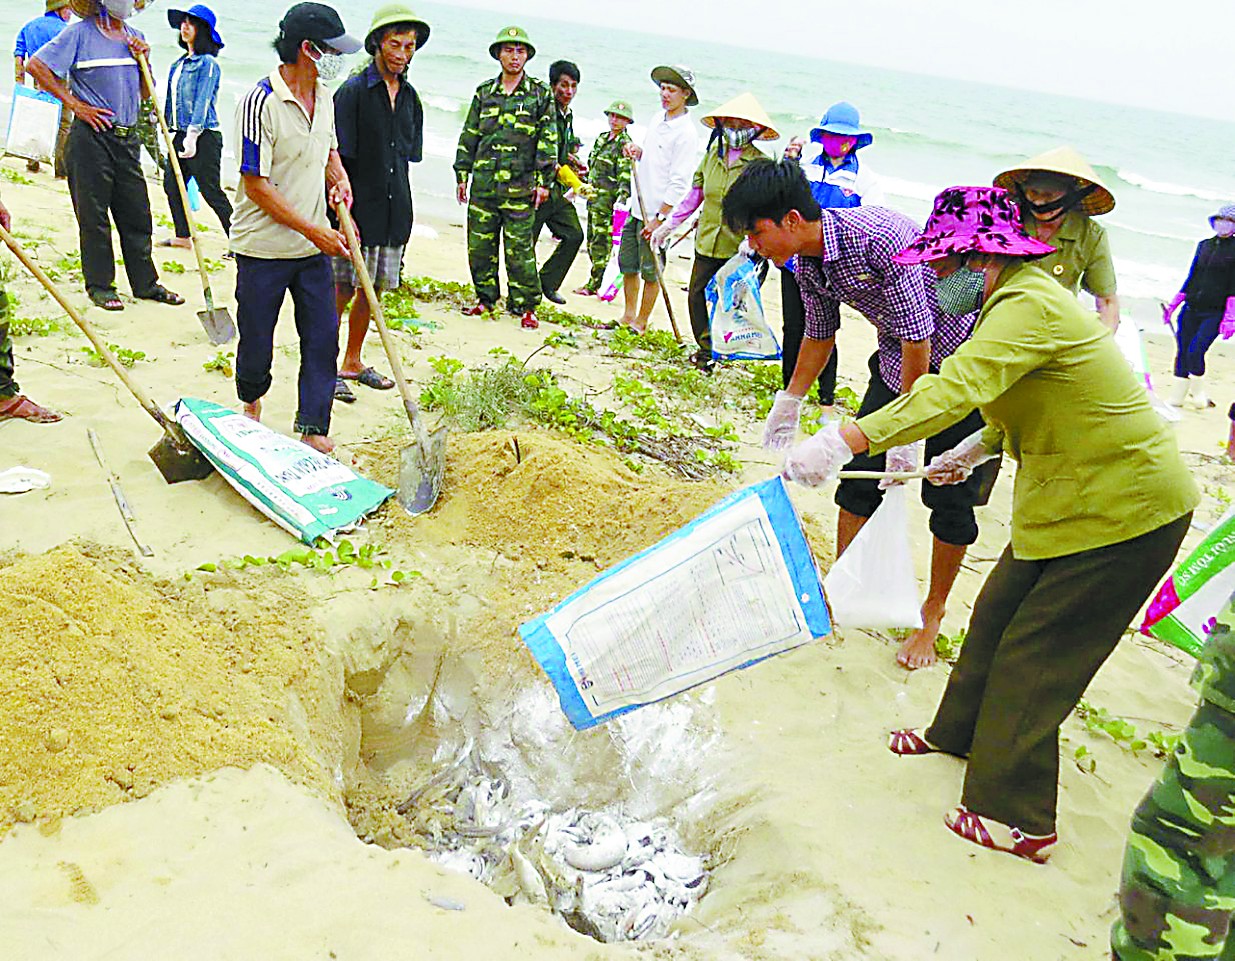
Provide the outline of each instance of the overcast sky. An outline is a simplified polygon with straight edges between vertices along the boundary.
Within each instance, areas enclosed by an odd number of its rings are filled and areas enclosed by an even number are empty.
[[[457,5],[644,30],[668,35],[689,34],[719,42],[747,42],[769,49],[946,76],[1235,120],[1235,0],[993,0],[705,0],[465,0]]]

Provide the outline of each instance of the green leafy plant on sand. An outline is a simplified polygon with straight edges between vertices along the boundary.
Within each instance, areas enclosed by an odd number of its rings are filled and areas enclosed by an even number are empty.
[[[14,336],[47,336],[66,330],[62,320],[45,317],[13,317],[9,322],[9,333]]]
[[[0,167],[0,177],[9,182],[20,185],[29,185],[34,184],[34,180],[9,167]]]
[[[144,351],[128,349],[112,343],[107,344],[122,366],[129,368],[133,367],[136,362],[147,360],[147,355]],[[93,346],[85,346],[79,349],[86,355],[88,365],[96,367],[103,367],[107,365],[100,353]]]
[[[206,361],[201,365],[206,372],[216,371],[229,378],[233,376],[234,370],[234,352],[219,350],[214,357]]]
[[[1078,703],[1075,713],[1090,734],[1107,736],[1121,747],[1135,754],[1148,749],[1155,757],[1164,758],[1175,750],[1180,740],[1180,734],[1157,730],[1148,732],[1142,736],[1133,721],[1114,715],[1105,708],[1096,706],[1084,699]],[[1074,758],[1082,770],[1092,773],[1095,763],[1088,750],[1083,745],[1074,752]]]
[[[162,269],[171,274],[180,275],[186,273],[186,268],[184,264],[174,260],[167,260],[162,265]]]
[[[201,564],[195,569],[201,572],[212,573],[223,570],[242,570],[249,567],[275,566],[285,573],[296,567],[323,572],[332,572],[338,568],[353,567],[364,570],[381,571],[386,578],[385,583],[397,586],[422,576],[420,572],[394,569],[391,561],[382,557],[385,552],[378,544],[363,544],[358,549],[348,540],[343,540],[332,550],[324,540],[319,540],[317,549],[301,545],[290,549],[277,556],[262,557],[250,555]],[[369,587],[376,588],[383,584],[376,574]],[[185,573],[185,580],[191,579],[191,573]]]

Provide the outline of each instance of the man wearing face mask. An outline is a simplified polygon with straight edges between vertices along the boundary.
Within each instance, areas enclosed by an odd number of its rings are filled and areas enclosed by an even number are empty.
[[[236,387],[246,415],[260,421],[263,398],[271,386],[274,331],[286,293],[291,293],[300,343],[299,402],[294,424],[304,443],[326,454],[334,450],[329,435],[338,346],[338,323],[330,258],[348,256],[347,239],[328,224],[327,203],[352,205],[352,189],[337,149],[331,96],[323,81],[339,75],[343,55],[358,52],[362,45],[348,34],[334,9],[318,3],[298,3],[284,14],[274,48],[283,63],[255,86],[236,108],[236,124],[241,176],[229,242],[236,261],[237,324],[240,336],[236,356]]]
[[[549,199],[537,209],[535,219],[535,240],[539,240],[542,228],[547,225],[558,242],[557,247],[541,268],[539,273],[542,291],[546,299],[557,305],[566,302],[559,289],[585,237],[570,193],[575,190],[591,191],[582,185],[579,177],[587,175],[587,166],[577,157],[582,144],[573,131],[573,116],[570,106],[576,94],[580,78],[579,67],[570,61],[558,60],[550,66],[549,79],[556,106],[555,118],[557,137],[557,174],[550,186]]]
[[[139,159],[140,141],[136,130],[142,96],[148,96],[135,56],[150,54],[144,36],[124,21],[146,5],[145,0],[78,0],[72,5],[82,19],[65,27],[56,37],[39,49],[26,68],[40,87],[60,99],[74,117],[65,152],[69,188],[78,224],[82,271],[88,296],[94,304],[108,310],[124,309],[115,288],[115,264],[111,235],[113,221],[119,235],[125,268],[134,297],[172,305],[184,304],[183,298],[160,285],[152,254],[152,221],[147,190]]]
[[[745,232],[752,250],[780,266],[797,255],[797,277],[805,313],[804,340],[788,388],[778,392],[766,424],[763,443],[766,449],[781,450],[794,444],[802,401],[828,361],[841,320],[841,302],[860,312],[878,331],[878,349],[869,362],[870,382],[858,415],[872,414],[909,391],[920,376],[932,372],[970,336],[982,292],[981,275],[957,271],[958,280],[936,285],[925,266],[896,264],[892,256],[919,237],[920,229],[905,215],[880,207],[821,209],[801,168],[793,161],[756,160],[749,164],[725,196],[722,212],[731,230]],[[909,670],[935,663],[934,645],[945,613],[946,601],[967,549],[979,535],[973,508],[985,504],[998,471],[997,460],[984,464],[963,484],[947,487],[922,486],[922,502],[930,509],[933,540],[930,587],[922,609],[923,627],[903,642],[896,659]],[[839,507],[837,549],[841,554],[882,501],[881,482],[844,480],[834,496]],[[909,443],[875,456],[855,459],[852,469],[899,472],[917,469],[917,446]],[[926,440],[927,458],[945,452],[983,427],[979,414],[973,412]]]

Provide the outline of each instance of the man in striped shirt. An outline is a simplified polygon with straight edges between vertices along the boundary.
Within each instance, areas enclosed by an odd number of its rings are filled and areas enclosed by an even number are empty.
[[[285,14],[274,46],[283,63],[251,90],[235,111],[241,175],[230,238],[237,269],[236,290],[238,339],[235,384],[246,415],[260,421],[262,399],[270,389],[274,331],[285,295],[291,293],[300,343],[299,398],[294,427],[304,443],[326,454],[334,450],[329,432],[336,377],[338,327],[330,256],[350,256],[345,236],[329,226],[326,202],[352,204],[351,186],[337,150],[332,96],[322,80],[335,72],[342,54],[358,52],[361,43],[347,34],[335,10],[318,3],[298,3]]]

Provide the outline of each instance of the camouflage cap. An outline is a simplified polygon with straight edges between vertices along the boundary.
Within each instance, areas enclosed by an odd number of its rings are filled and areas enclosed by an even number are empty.
[[[699,102],[695,88],[693,71],[683,65],[663,65],[654,68],[651,74],[651,79],[655,84],[670,83],[686,90],[688,94],[686,106],[696,106]]]
[[[621,100],[614,100],[604,112],[606,114],[612,114],[632,122],[634,121],[633,111],[628,102]]]
[[[490,55],[494,60],[498,59],[501,47],[505,44],[522,44],[527,48],[529,61],[535,56],[536,51],[525,30],[517,26],[509,26],[501,30],[489,48]]]

